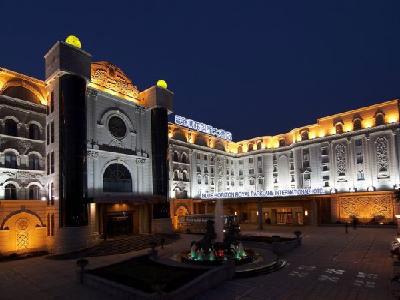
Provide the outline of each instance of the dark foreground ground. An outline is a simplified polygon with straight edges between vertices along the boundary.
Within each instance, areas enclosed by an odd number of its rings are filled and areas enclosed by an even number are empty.
[[[195,300],[228,299],[337,299],[395,299],[391,293],[390,280],[393,276],[392,269],[392,260],[389,255],[389,245],[396,233],[396,229],[360,228],[356,230],[349,228],[349,233],[345,235],[344,228],[339,227],[301,227],[300,229],[304,234],[303,245],[283,257],[289,262],[289,266],[275,273],[261,276],[230,281],[200,296]],[[0,300],[33,299],[113,299],[103,293],[79,284],[77,278],[77,269],[75,260],[60,260],[48,259],[44,256],[22,260],[4,262],[0,263]],[[99,267],[125,260],[134,256],[146,253],[148,249],[143,250],[88,258],[90,267]],[[161,256],[168,257],[177,252],[188,248],[191,240],[196,239],[194,235],[182,235],[182,239],[176,240],[158,252]],[[244,231],[248,230],[252,234],[281,235],[293,236],[294,227],[268,227],[262,233],[243,226]],[[132,243],[136,245],[138,241],[132,238]]]

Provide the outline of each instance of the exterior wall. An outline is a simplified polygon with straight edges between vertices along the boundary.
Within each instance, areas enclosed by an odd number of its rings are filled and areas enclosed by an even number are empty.
[[[150,111],[139,106],[106,94],[102,92],[89,89],[87,98],[88,108],[88,116],[87,120],[88,134],[88,196],[94,198],[104,196],[103,189],[103,175],[106,168],[113,163],[120,163],[127,167],[132,177],[132,195],[143,194],[152,194],[152,175],[150,125]],[[127,133],[125,137],[121,139],[114,138],[110,132],[108,126],[108,120],[113,116],[118,116],[125,122],[127,129]]]
[[[226,141],[218,141],[218,139],[171,123],[169,133],[170,141],[169,163],[170,167],[170,199],[201,199],[201,193],[214,192],[237,191],[245,192],[261,190],[279,190],[309,188],[323,188],[326,194],[338,195],[351,192],[394,191],[400,187],[399,176],[399,144],[398,101],[394,100],[330,117],[319,119],[317,124],[302,129],[308,129],[308,137],[303,139],[298,128],[289,134],[272,137],[276,140],[284,138],[285,144],[267,144],[273,138],[265,137],[235,143]],[[352,122],[358,118],[362,119],[361,128],[354,128]],[[343,126],[343,132],[336,132],[335,123],[339,121]],[[361,212],[360,206],[360,217],[366,219],[371,218],[371,213]],[[393,220],[393,213],[385,213],[386,221]],[[379,123],[377,115],[383,115],[383,124]],[[324,134],[316,135],[317,130],[323,130]],[[342,203],[336,198],[332,198],[334,203]],[[182,154],[189,159],[182,161]],[[365,198],[355,197],[360,202]],[[225,147],[216,148],[217,143]],[[375,209],[372,214],[379,215]],[[367,205],[373,206],[374,200]],[[183,176],[186,171],[189,177]],[[202,143],[197,140],[207,141]],[[172,212],[174,216],[178,212]]]

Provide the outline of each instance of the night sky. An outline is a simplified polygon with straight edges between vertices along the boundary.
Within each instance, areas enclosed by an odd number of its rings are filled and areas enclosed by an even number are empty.
[[[174,107],[176,113],[232,132],[235,141],[259,136],[285,133],[293,128],[315,123],[317,118],[400,97],[400,0],[292,1],[197,1],[193,0],[169,1],[0,1],[1,23],[0,66],[39,78],[44,79],[44,55],[57,40],[63,40],[70,34],[78,35],[82,43],[82,48],[93,55],[93,61],[106,60],[120,67],[141,90],[153,85],[158,79],[165,79],[175,95]]]

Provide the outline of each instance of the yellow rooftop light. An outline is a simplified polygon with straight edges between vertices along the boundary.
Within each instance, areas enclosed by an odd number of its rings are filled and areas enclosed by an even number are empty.
[[[75,47],[80,48],[81,48],[81,43],[78,37],[77,37],[73,35],[69,35],[66,39],[65,42]]]
[[[162,88],[167,89],[167,84],[165,80],[158,80],[157,82],[157,86]]]

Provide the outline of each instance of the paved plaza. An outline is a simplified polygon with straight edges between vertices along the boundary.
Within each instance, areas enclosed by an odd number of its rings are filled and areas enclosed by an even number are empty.
[[[304,234],[303,245],[284,256],[289,264],[286,268],[271,274],[243,279],[232,280],[199,296],[197,300],[226,299],[394,299],[390,290],[390,280],[392,276],[392,259],[389,255],[389,244],[396,233],[396,229],[359,228],[355,230],[349,227],[349,233],[345,234],[343,227],[301,227],[300,229]],[[111,297],[95,290],[79,284],[77,280],[77,269],[75,260],[52,260],[45,257],[37,257],[24,260],[4,262],[0,264],[0,299],[75,299],[111,299]],[[138,255],[146,253],[147,248],[139,251],[88,258],[92,268],[106,265]],[[160,256],[169,257],[176,252],[189,247],[190,241],[197,237],[192,235],[182,235],[181,239],[169,244],[164,250],[160,250]],[[244,232],[256,234],[291,236],[296,227],[268,227],[262,232],[254,231],[250,228],[244,228]]]

